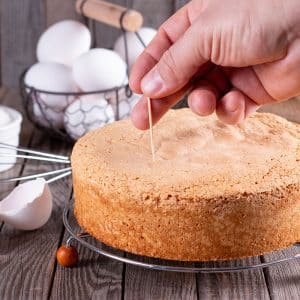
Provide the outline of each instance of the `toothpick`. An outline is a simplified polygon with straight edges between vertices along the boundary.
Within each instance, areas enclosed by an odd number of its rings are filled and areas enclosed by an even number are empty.
[[[152,114],[151,101],[149,97],[147,97],[148,111],[149,125],[150,141],[152,156],[153,161],[155,161],[155,149],[153,139],[153,129]]]

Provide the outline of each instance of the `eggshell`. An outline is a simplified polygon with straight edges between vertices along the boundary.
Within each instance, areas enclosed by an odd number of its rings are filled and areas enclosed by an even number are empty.
[[[56,23],[48,28],[41,36],[38,42],[37,47],[37,57],[38,61],[43,62],[55,62],[71,66],[74,60],[82,54],[90,49],[91,43],[91,36],[90,32],[86,26],[81,23],[77,21],[69,20],[65,20],[60,22]]]
[[[103,96],[99,95],[89,95],[87,96],[83,96],[71,104],[66,110],[64,118],[65,129],[72,138],[76,140],[88,132],[95,129],[103,126],[107,124],[111,123],[115,120],[114,113],[112,106],[105,100]]]
[[[116,51],[121,57],[125,62],[126,60],[124,38],[126,34],[128,49],[128,58],[129,68],[131,69],[132,66],[136,60],[138,56],[142,53],[145,48],[144,47],[134,32],[125,32],[127,33],[121,35],[115,42],[114,47],[114,51]],[[146,46],[148,45],[156,34],[157,32],[155,29],[147,27],[142,27],[138,32],[142,40]]]
[[[36,89],[52,92],[78,92],[79,90],[74,80],[73,80],[71,68],[61,64],[55,63],[36,63],[28,70],[25,76],[25,84]],[[33,112],[38,122],[42,125],[49,127],[62,128],[63,126],[63,121],[64,109],[75,100],[75,96],[56,95],[39,92],[34,94]]]
[[[4,199],[0,203],[0,219],[18,229],[27,230],[34,230],[44,225],[50,217],[52,210],[52,195],[48,185],[42,177],[19,185]]]
[[[119,96],[117,101],[116,92],[112,92],[107,98],[113,109],[116,117],[120,120],[124,119],[129,117],[132,110],[132,109],[142,96],[134,93],[129,97],[126,94],[126,89],[124,88],[119,91]]]
[[[92,49],[78,58],[74,63],[73,68],[73,77],[80,89],[87,92],[92,91],[104,90],[109,89],[123,85],[127,80],[126,68],[127,68],[125,63],[117,53],[111,50],[100,48],[95,48],[97,49]]]

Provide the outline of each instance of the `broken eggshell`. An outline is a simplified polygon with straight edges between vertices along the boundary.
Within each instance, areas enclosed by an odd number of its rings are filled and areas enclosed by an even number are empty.
[[[44,225],[50,217],[52,210],[52,195],[49,187],[44,178],[37,178],[39,179],[32,180],[19,185],[5,198],[0,203],[0,220],[18,229],[25,230],[34,230]]]

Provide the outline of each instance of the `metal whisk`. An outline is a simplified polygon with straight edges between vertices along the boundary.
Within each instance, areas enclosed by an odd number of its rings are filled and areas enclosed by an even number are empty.
[[[3,143],[0,143],[0,164],[11,164],[11,162],[1,162],[1,158],[16,158],[14,159],[20,158],[29,160],[33,160],[46,162],[53,163],[59,163],[64,165],[68,165],[70,166],[59,169],[51,171],[28,175],[0,179],[0,183],[4,183],[21,181],[34,179],[42,177],[49,178],[46,183],[50,183],[70,175],[72,173],[70,163],[71,163],[69,157],[65,156],[48,153],[40,151],[32,150]],[[7,152],[4,151],[7,150]]]

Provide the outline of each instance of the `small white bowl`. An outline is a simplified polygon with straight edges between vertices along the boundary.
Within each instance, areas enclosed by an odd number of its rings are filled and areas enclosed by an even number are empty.
[[[5,122],[1,123],[0,121],[0,143],[3,143],[18,147],[19,145],[19,139],[21,128],[22,119],[22,115],[17,111],[11,108],[4,106],[0,105],[0,109],[3,114],[1,115],[5,116]],[[16,157],[13,156],[16,155],[16,150],[0,149],[0,173],[1,172],[7,170],[14,166],[16,162]],[[2,154],[6,154],[13,155],[12,157],[5,157],[1,155]]]

